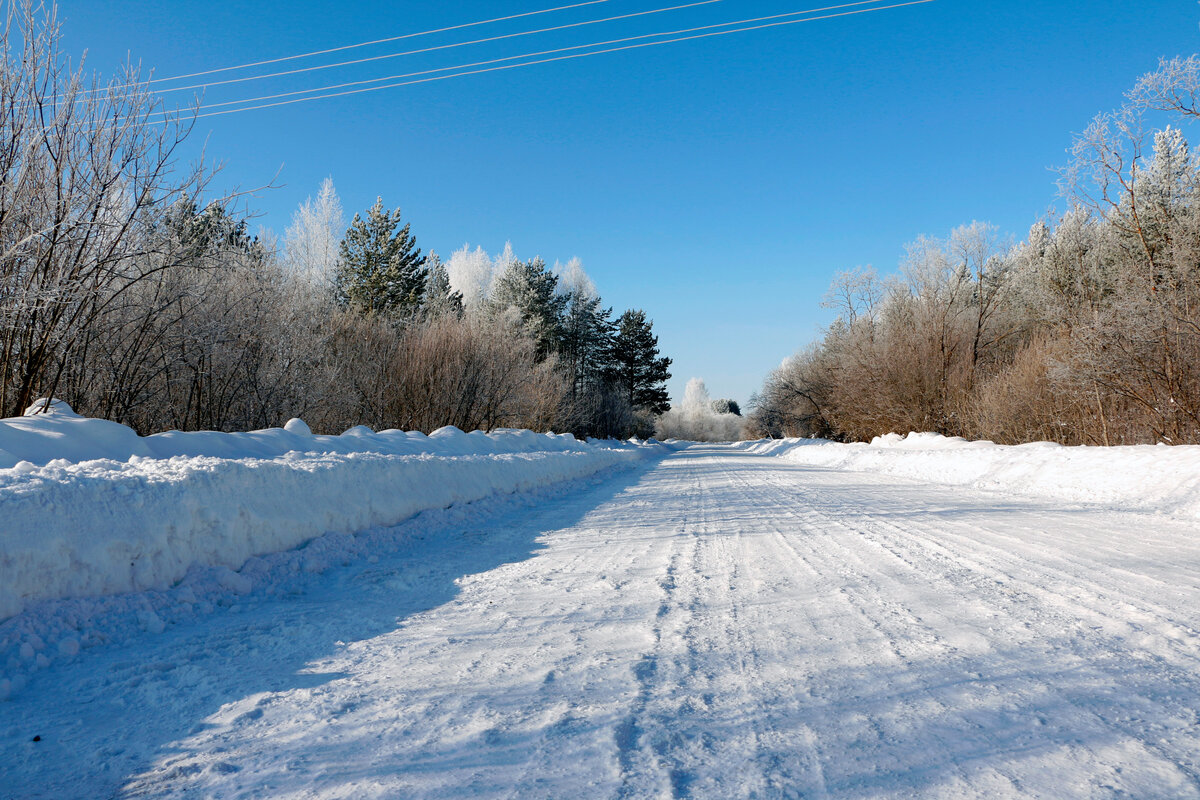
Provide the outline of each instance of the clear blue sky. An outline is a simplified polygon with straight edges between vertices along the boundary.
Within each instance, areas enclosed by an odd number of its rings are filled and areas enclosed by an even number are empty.
[[[296,206],[331,175],[349,216],[381,195],[389,206],[400,206],[421,247],[447,255],[467,241],[495,253],[510,239],[518,255],[564,261],[579,255],[608,305],[645,308],[674,364],[670,392],[678,400],[689,377],[704,377],[713,396],[746,400],[768,370],[817,335],[830,316],[819,304],[834,272],[863,263],[893,271],[906,243],[922,233],[940,235],[972,219],[988,220],[1019,237],[1056,199],[1054,167],[1064,164],[1071,137],[1096,113],[1119,105],[1122,93],[1161,57],[1200,51],[1200,6],[1190,0],[994,0],[939,0],[926,4],[200,120],[191,148],[225,164],[217,189],[279,184],[250,200],[262,224],[283,233]],[[218,3],[61,0],[66,49],[88,52],[90,67],[110,72],[129,54],[162,77],[557,6],[568,0],[476,0],[448,3],[377,0],[343,3],[278,0]],[[812,8],[826,3],[724,0],[701,7],[525,38],[209,90],[210,103],[608,39]],[[358,57],[672,5],[671,0],[611,0],[593,6],[339,54]]]

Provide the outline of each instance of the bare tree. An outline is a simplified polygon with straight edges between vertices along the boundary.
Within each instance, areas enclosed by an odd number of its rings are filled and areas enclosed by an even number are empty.
[[[59,30],[52,5],[44,14],[31,0],[14,0],[7,4],[0,51],[0,277],[0,414],[17,414],[37,396],[53,394],[91,325],[136,284],[175,262],[167,253],[145,259],[156,240],[146,234],[164,209],[184,194],[198,194],[203,178],[198,166],[178,175],[173,170],[176,150],[190,128],[175,115],[165,114],[132,67],[106,84],[87,76],[82,67],[72,69],[59,49]]]
[[[1172,112],[1191,117],[1200,116],[1200,56],[1194,55],[1187,57],[1164,58],[1159,61],[1158,69],[1142,76],[1127,95],[1132,104],[1141,108]]]

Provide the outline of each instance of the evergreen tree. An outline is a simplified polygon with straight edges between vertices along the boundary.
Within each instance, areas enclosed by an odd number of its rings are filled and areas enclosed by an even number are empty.
[[[426,279],[422,301],[424,312],[431,317],[459,316],[463,313],[464,307],[462,294],[451,287],[448,270],[445,264],[440,259],[436,252],[431,252],[425,260]]]
[[[181,263],[190,263],[197,266],[210,267],[223,262],[222,254],[237,253],[248,256],[248,264],[252,267],[261,265],[267,257],[267,252],[258,238],[249,235],[247,220],[233,217],[227,208],[214,201],[201,210],[195,201],[185,197],[174,204],[160,223],[162,231],[173,239],[181,248],[177,257]]]
[[[655,414],[661,414],[669,408],[669,398],[664,384],[671,376],[669,369],[671,358],[659,357],[658,340],[652,331],[652,322],[646,319],[644,311],[630,310],[623,313],[616,323],[616,333],[613,338],[609,356],[610,365],[609,370],[610,376],[634,408],[643,409]]]
[[[390,212],[384,210],[382,198],[378,198],[364,219],[357,213],[340,245],[340,254],[335,283],[335,297],[340,304],[353,306],[365,313],[391,313],[411,314],[419,307],[425,287],[427,272],[407,223],[397,231],[401,216],[400,208]]]
[[[496,280],[489,303],[494,313],[512,312],[517,315],[521,324],[536,343],[536,357],[539,362],[558,349],[561,338],[562,315],[567,300],[556,292],[557,278],[539,257],[526,262],[514,258]]]
[[[577,396],[590,388],[597,388],[606,375],[614,330],[614,324],[611,319],[612,308],[601,308],[599,297],[573,288],[564,297],[565,301],[559,345],[560,363],[571,380],[572,396]]]

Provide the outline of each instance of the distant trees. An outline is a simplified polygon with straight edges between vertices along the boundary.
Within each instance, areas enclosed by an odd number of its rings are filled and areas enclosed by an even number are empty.
[[[577,259],[572,259],[558,275],[558,290],[564,301],[557,352],[557,363],[567,383],[574,426],[596,436],[626,435],[636,432],[647,434],[651,428],[644,410],[639,418],[637,411],[613,383],[610,374],[610,350],[615,330],[611,307],[603,307],[601,298]]]
[[[454,252],[446,265],[448,277],[452,287],[460,294],[465,308],[474,309],[482,305],[490,289],[493,276],[499,267],[506,265],[511,258],[511,248],[507,248],[505,255],[510,257],[505,261],[503,255],[494,262],[480,246],[472,251],[465,245],[460,249]]]
[[[343,242],[332,312],[340,321],[330,342],[344,396],[333,417],[428,430],[448,423],[467,428],[512,425],[553,429],[591,436],[651,435],[654,415],[665,409],[666,359],[658,357],[651,325],[640,311],[623,339],[578,259],[551,270],[541,258],[521,260],[508,244],[497,257],[464,246],[445,263],[433,252],[411,274],[422,276],[422,289],[397,292],[398,302],[352,301],[352,278],[372,273],[353,264],[386,262],[386,257],[363,255],[364,243],[385,243],[380,252],[400,238],[408,243],[396,251],[416,252],[408,227],[396,233],[399,217],[377,205],[366,217],[352,224]],[[636,390],[631,395],[619,376],[615,354],[628,359],[632,342],[644,348],[640,356],[660,371],[641,366]]]
[[[572,395],[578,397],[604,384],[609,363],[609,352],[615,328],[611,319],[612,309],[601,307],[601,299],[576,260],[567,266],[569,271],[560,280],[560,295],[563,301],[559,334],[558,351],[559,361],[570,382]]]
[[[107,85],[70,66],[59,50],[56,22],[30,0],[17,0],[0,37],[0,310],[0,415],[18,415],[38,397],[60,396],[81,413],[115,419],[145,433],[166,428],[231,430],[266,427],[303,415],[318,432],[338,432],[356,424],[429,430],[449,424],[467,429],[512,426],[619,437],[653,432],[652,416],[665,408],[666,365],[644,313],[626,314],[619,330],[578,260],[552,269],[540,258],[520,260],[509,245],[496,257],[465,247],[444,263],[434,252],[423,257],[399,209],[387,210],[381,198],[346,226],[331,178],[294,213],[281,249],[270,234],[251,235],[246,213],[228,199],[204,199],[205,174],[200,169],[174,172],[175,151],[189,127],[164,115],[132,68]]]
[[[427,276],[421,303],[423,311],[429,316],[437,318],[448,316],[461,316],[464,310],[462,294],[452,288],[446,266],[435,252],[431,252],[426,258],[425,265]]]
[[[681,439],[693,441],[735,441],[743,438],[744,420],[732,410],[737,408],[737,403],[727,400],[712,401],[703,380],[694,377],[687,384],[683,401],[660,416],[656,422],[656,434],[663,439]]]
[[[839,315],[816,346],[801,352],[768,376],[754,402],[751,423],[760,435],[815,435],[858,440],[893,431],[925,430],[1004,442],[1039,440],[1096,444],[1200,442],[1200,165],[1179,128],[1149,129],[1146,114],[1155,109],[1196,116],[1200,85],[1200,59],[1164,60],[1157,71],[1141,78],[1124,107],[1097,117],[1075,141],[1063,184],[1070,206],[1060,218],[1039,221],[1016,246],[1000,240],[992,227],[978,222],[954,230],[945,241],[923,237],[909,247],[900,274],[883,281],[866,269],[837,276],[829,298]]]
[[[102,315],[73,333],[79,343],[55,375],[55,391],[82,413],[116,419],[145,433],[166,428],[231,430],[275,426],[292,416],[303,416],[317,432],[337,432],[358,424],[430,431],[447,424],[467,429],[516,426],[612,437],[651,434],[650,410],[634,408],[614,386],[609,369],[613,335],[611,317],[579,263],[572,263],[564,282],[539,259],[523,261],[512,256],[498,278],[488,280],[488,292],[469,307],[452,284],[449,271],[434,252],[417,263],[414,240],[380,204],[346,232],[337,286],[319,279],[320,270],[297,269],[295,242],[289,240],[281,258],[272,240],[249,236],[245,219],[223,205],[178,197],[140,233],[142,249],[126,255],[143,277],[109,302]],[[43,379],[33,390],[42,393],[48,384]]]
[[[739,404],[735,400],[729,399],[718,399],[711,402],[712,408],[715,413],[720,414],[730,414],[741,417],[741,412]]]
[[[81,331],[82,346],[55,391],[83,412],[115,419],[147,431],[169,428],[254,428],[270,424],[282,410],[300,409],[310,388],[300,382],[319,360],[320,339],[316,304],[306,307],[305,297],[279,264],[272,249],[246,234],[244,221],[234,217],[219,203],[201,208],[189,200],[174,203],[155,232],[160,249],[177,254],[175,262],[129,289],[98,322]]]
[[[510,316],[511,321],[527,333],[536,345],[535,355],[540,362],[560,347],[562,336],[562,318],[568,299],[557,291],[557,278],[540,258],[523,261],[513,257],[495,278],[488,299],[489,310],[494,314]]]
[[[606,308],[577,259],[556,270],[549,270],[541,259],[521,261],[508,246],[491,264],[492,278],[480,276],[487,254],[462,250],[456,255],[464,267],[458,274],[473,287],[487,286],[477,297],[475,308],[494,319],[506,319],[519,326],[535,343],[536,361],[550,363],[564,382],[565,396],[561,405],[561,424],[580,434],[603,436],[651,435],[653,428],[652,418],[666,409],[665,375],[652,372],[655,363],[664,370],[670,359],[656,359],[658,342],[643,312],[626,312],[624,334],[620,322],[611,321],[612,308]],[[628,376],[636,375],[635,391],[630,391]],[[633,363],[639,358],[647,363]]]

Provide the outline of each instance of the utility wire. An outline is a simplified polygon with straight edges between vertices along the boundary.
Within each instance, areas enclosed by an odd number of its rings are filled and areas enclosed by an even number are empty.
[[[223,72],[244,69],[337,52],[412,38],[527,17],[540,15],[608,2],[611,0],[585,0],[587,1],[536,11],[528,12],[474,22],[466,23],[359,43],[242,64],[150,80],[150,84],[175,81]]]
[[[820,20],[926,3],[934,0],[921,0],[815,17],[809,15],[881,2],[879,0],[859,0],[849,3],[728,22],[589,43],[457,65],[286,92],[205,105],[201,110],[290,98],[294,99],[227,111],[200,113],[197,117],[204,117],[353,94],[482,73],[644,47],[802,22]],[[347,91],[332,91],[365,84],[413,78],[457,70],[471,70],[463,72]],[[550,58],[540,58],[570,51],[598,47],[607,49]],[[610,47],[645,39],[672,36],[677,38],[617,47]],[[520,64],[493,65],[525,58],[540,59]],[[318,96],[301,98],[294,96],[315,92],[332,92]],[[736,25],[748,26],[732,30],[711,32],[713,28],[725,28]],[[756,24],[800,15],[806,18]],[[700,31],[711,31],[703,34],[693,35]]]
[[[936,0],[912,0],[906,2],[866,9],[860,9],[813,17],[772,22],[731,30],[710,32],[654,42],[645,42],[583,53],[565,55],[516,64],[496,66],[447,75],[431,77],[374,87],[355,89],[310,97],[292,99],[241,108],[197,114],[195,118],[211,117],[298,103],[356,94],[496,71],[508,70],[535,65],[653,46],[725,35],[781,26],[881,11],[929,3]]]
[[[260,80],[354,65],[383,60],[527,36],[655,14],[675,11],[720,2],[724,0],[697,0],[685,4],[565,24],[538,29],[493,36],[464,42],[452,43],[338,62],[257,75],[246,76],[184,86],[156,90],[158,94],[189,90],[204,89],[216,86]]]

